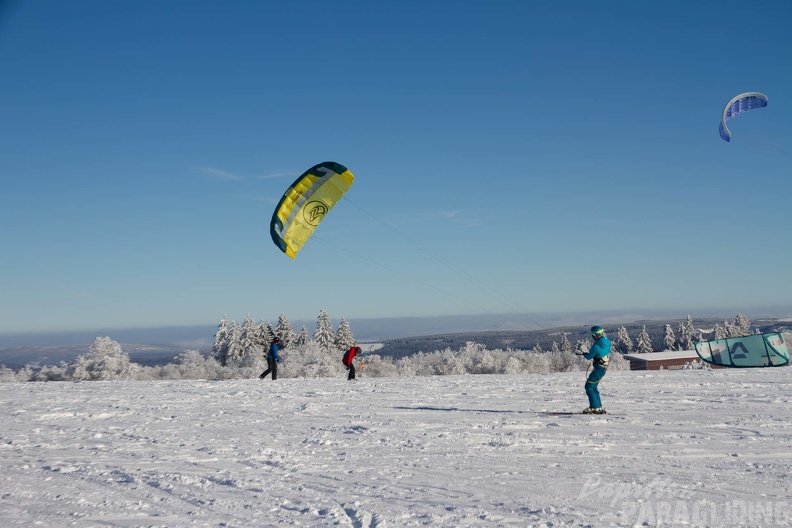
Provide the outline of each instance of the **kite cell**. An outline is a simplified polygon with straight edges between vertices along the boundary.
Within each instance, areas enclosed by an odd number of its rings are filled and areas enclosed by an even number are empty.
[[[726,105],[722,112],[722,117],[719,130],[721,138],[729,143],[731,137],[731,133],[726,124],[727,121],[745,112],[753,109],[766,107],[768,103],[768,99],[766,95],[758,92],[746,92],[732,98]]]
[[[287,189],[274,211],[271,222],[270,231],[273,242],[289,257],[294,258],[313,233],[315,229],[353,183],[354,177],[346,167],[334,162],[323,162],[306,171]]]
[[[724,367],[752,368],[757,367],[773,367],[789,365],[789,354],[782,333],[773,332],[739,337],[697,342],[695,344],[696,351],[700,358],[707,363]]]

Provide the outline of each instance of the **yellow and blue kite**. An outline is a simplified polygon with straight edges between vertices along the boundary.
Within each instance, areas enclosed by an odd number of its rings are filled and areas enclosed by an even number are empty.
[[[272,240],[289,257],[294,258],[313,233],[315,229],[353,183],[354,177],[348,169],[340,164],[328,161],[316,165],[305,172],[287,189],[273,213],[270,228]]]

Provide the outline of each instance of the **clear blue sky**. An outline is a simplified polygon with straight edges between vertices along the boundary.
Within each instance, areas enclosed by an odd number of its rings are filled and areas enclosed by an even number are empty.
[[[307,2],[132,1],[4,1],[0,22],[0,333],[215,323],[222,317],[314,319],[322,308],[334,319],[511,311],[507,304],[473,284],[479,280],[527,312],[646,308],[678,308],[681,316],[707,307],[788,304],[792,296],[792,210],[792,2],[481,1]],[[308,167],[328,159],[348,166],[357,181],[294,261],[282,254],[269,239],[272,210],[287,186]],[[769,106],[731,120],[733,141],[727,145],[717,134],[721,109],[733,94],[757,90],[769,95]]]

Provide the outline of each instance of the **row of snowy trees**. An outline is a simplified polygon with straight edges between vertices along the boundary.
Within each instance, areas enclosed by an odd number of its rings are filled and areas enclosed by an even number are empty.
[[[723,324],[716,324],[714,328],[710,330],[696,329],[689,314],[686,320],[679,323],[678,330],[676,334],[670,324],[665,324],[663,342],[661,347],[654,347],[645,326],[639,334],[635,346],[626,329],[623,325],[618,330],[615,340],[612,339],[614,350],[624,354],[633,352],[640,353],[649,353],[664,350],[694,350],[694,342],[710,339],[721,339],[745,336],[752,334],[751,323],[747,317],[738,313],[734,321],[724,320]]]
[[[53,381],[92,381],[182,379],[224,379],[235,377],[231,369],[227,369],[211,358],[207,358],[198,351],[188,350],[174,358],[173,362],[163,366],[148,367],[132,362],[119,344],[108,337],[97,337],[89,348],[89,352],[78,357],[75,361],[54,366],[35,367],[28,365],[17,372],[0,366],[0,382]]]
[[[710,331],[696,329],[690,315],[685,321],[680,322],[676,334],[670,324],[665,324],[663,344],[655,348],[650,337],[644,326],[634,343],[626,327],[620,326],[617,330],[616,335],[610,337],[614,351],[624,354],[634,353],[649,353],[664,350],[694,350],[694,341],[699,341],[710,338],[719,339],[730,337],[737,337],[751,334],[751,324],[747,317],[739,313],[734,321],[725,320],[723,325],[718,324]],[[553,341],[550,352],[587,352],[592,344],[592,340],[586,339],[579,340],[573,345],[565,331],[561,336],[560,342]],[[533,347],[532,351],[538,353],[544,352],[538,344]]]
[[[262,321],[258,324],[249,316],[240,324],[223,317],[214,336],[213,357],[223,366],[241,367],[258,365],[266,354],[267,347],[276,336],[287,350],[292,346],[304,346],[311,340],[321,350],[326,353],[345,351],[357,343],[347,320],[342,318],[337,330],[333,329],[332,321],[326,311],[320,310],[315,329],[311,338],[304,324],[300,333],[296,334],[286,314],[280,314],[277,324],[273,329],[271,323]]]
[[[260,372],[260,365],[233,366],[223,365],[213,357],[206,357],[196,351],[186,351],[175,358],[172,364],[149,367],[133,363],[118,343],[107,337],[95,339],[88,353],[79,357],[74,362],[40,368],[27,367],[17,372],[0,367],[0,382],[51,381],[108,381],[121,380],[248,379],[255,378]],[[484,345],[470,342],[458,350],[446,349],[429,353],[423,352],[396,360],[376,355],[365,356],[360,363],[360,374],[366,377],[384,377],[483,374],[513,374],[585,371],[590,363],[571,352],[554,351],[538,353],[531,351],[507,349],[488,350]],[[316,340],[300,344],[294,343],[285,351],[279,372],[279,378],[323,378],[330,377],[345,378],[346,372],[338,354],[328,354]],[[628,370],[630,365],[618,354],[614,354],[609,369]]]

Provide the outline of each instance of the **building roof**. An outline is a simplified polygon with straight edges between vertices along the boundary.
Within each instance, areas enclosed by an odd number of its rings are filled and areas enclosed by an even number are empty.
[[[679,359],[698,359],[699,357],[695,350],[681,350],[679,351],[667,351],[648,353],[637,353],[625,354],[623,358],[630,360],[655,361],[659,361]]]

